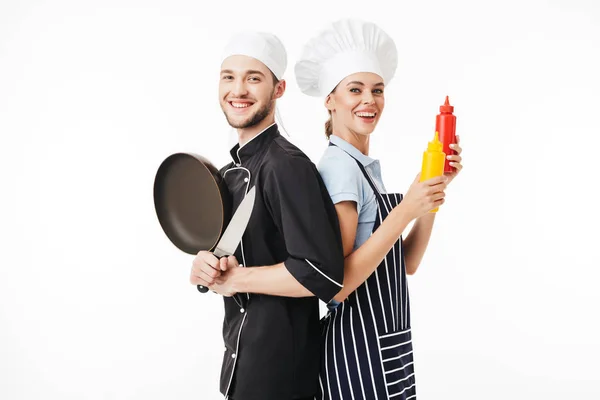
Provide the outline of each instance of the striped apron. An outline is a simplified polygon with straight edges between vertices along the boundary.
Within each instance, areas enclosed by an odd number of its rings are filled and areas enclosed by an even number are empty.
[[[399,238],[375,272],[342,303],[322,319],[322,349],[320,379],[320,392],[316,395],[316,400],[365,400],[386,399],[401,400],[416,399],[416,393],[410,323],[409,300],[405,265],[402,249],[402,238]],[[391,211],[403,199],[401,194],[381,194],[360,161],[356,161],[375,194],[378,205],[378,214],[373,230],[376,230]]]

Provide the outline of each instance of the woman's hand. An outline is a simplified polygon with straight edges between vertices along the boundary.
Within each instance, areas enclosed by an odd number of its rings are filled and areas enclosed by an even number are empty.
[[[404,196],[401,203],[408,214],[411,220],[422,216],[426,214],[430,211],[440,206],[444,203],[445,191],[447,184],[448,178],[442,175],[422,182],[420,182],[420,173],[419,173]]]
[[[448,179],[448,184],[456,177],[463,167],[461,163],[462,159],[461,155],[462,149],[459,144],[460,143],[460,139],[459,135],[456,135],[456,144],[451,144],[449,145],[451,149],[456,151],[456,155],[448,155],[446,158],[450,161],[449,165],[455,168],[450,172],[445,172],[444,174]]]

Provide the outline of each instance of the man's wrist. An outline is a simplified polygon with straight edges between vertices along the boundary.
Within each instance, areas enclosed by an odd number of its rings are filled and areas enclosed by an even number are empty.
[[[239,267],[235,274],[232,277],[233,280],[232,285],[233,290],[237,293],[248,293],[248,277],[251,272],[249,268]]]

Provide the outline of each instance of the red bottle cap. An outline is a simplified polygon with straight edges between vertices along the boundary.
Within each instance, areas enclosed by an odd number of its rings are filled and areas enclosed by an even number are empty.
[[[445,101],[444,105],[440,106],[440,112],[452,113],[454,109],[454,107],[449,104],[449,99],[447,95]]]

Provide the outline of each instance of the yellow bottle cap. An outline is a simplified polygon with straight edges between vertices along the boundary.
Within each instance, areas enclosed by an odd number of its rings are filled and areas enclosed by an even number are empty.
[[[433,152],[441,152],[443,148],[443,144],[439,141],[439,135],[437,131],[435,133],[434,139],[428,143],[428,151]]]

